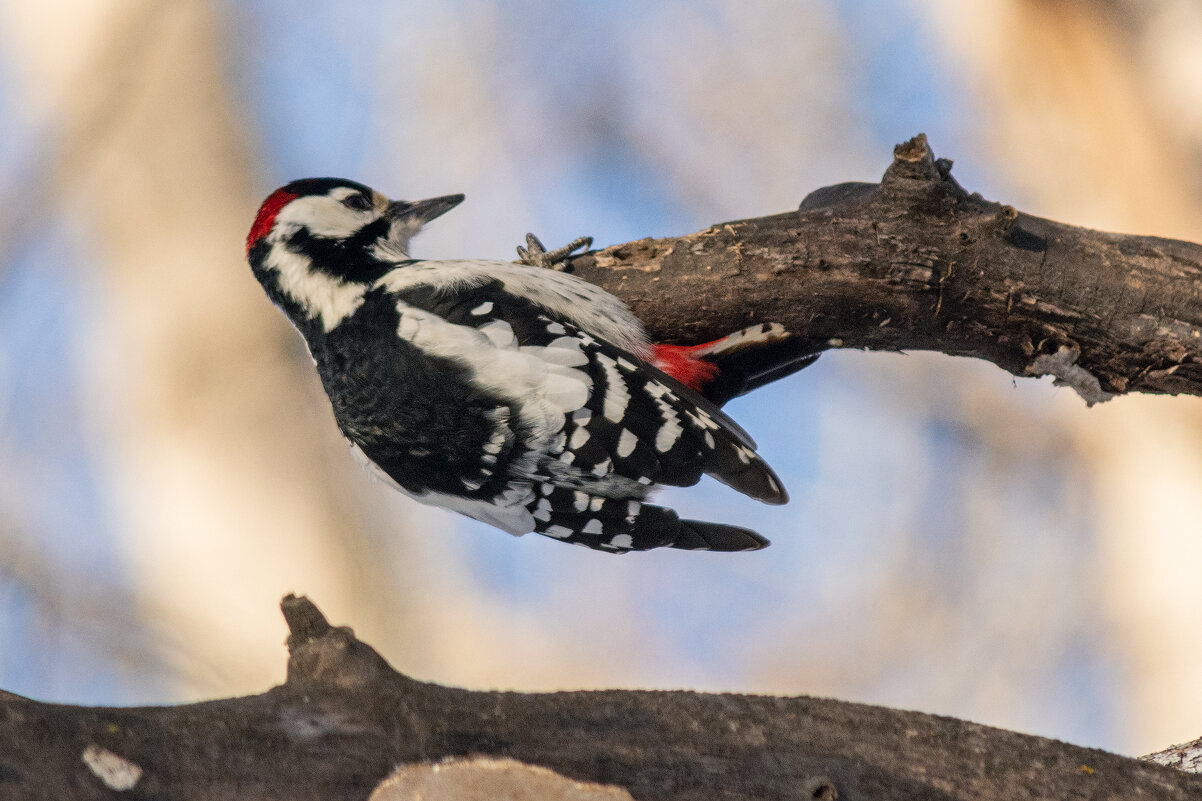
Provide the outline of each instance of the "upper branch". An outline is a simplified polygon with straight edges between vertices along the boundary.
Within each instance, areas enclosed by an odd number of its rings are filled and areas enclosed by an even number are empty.
[[[1016,375],[1054,375],[1072,385],[1091,403],[1124,392],[1202,394],[1202,246],[1164,238],[1103,233],[1031,216],[965,191],[950,175],[951,161],[934,158],[923,135],[895,148],[894,160],[879,184],[846,183],[812,192],[795,212],[725,223],[682,237],[640,240],[585,254],[571,261],[574,273],[624,298],[660,342],[692,342],[711,339],[753,322],[779,322],[820,349],[845,346],[878,350],[931,350],[986,359]]]

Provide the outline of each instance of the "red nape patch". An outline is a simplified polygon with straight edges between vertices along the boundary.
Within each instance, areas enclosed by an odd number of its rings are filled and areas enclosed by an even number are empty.
[[[269,233],[277,215],[284,206],[300,196],[285,189],[278,189],[269,196],[262,204],[247,237],[246,244],[246,249],[248,253],[258,239]]]
[[[704,343],[700,345],[690,346],[652,345],[652,364],[665,373],[692,389],[699,391],[719,374],[719,368],[713,362],[694,356],[693,352],[713,345],[715,343]]]

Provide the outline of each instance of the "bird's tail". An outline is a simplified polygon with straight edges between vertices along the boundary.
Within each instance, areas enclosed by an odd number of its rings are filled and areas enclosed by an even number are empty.
[[[766,547],[770,544],[768,540],[752,530],[732,525],[685,519],[680,519],[676,538],[669,547],[690,550],[705,550],[726,552],[759,550]]]
[[[665,373],[698,392],[718,407],[733,398],[791,374],[813,363],[819,355],[810,341],[791,334],[779,323],[766,323],[745,328],[714,341],[694,346],[654,345],[651,363]]]
[[[603,502],[583,512],[555,510],[536,515],[535,531],[550,537],[608,552],[638,551],[666,547],[688,550],[705,550],[722,552],[759,550],[768,546],[769,541],[755,532],[738,526],[678,518],[674,510],[654,505],[617,499],[595,499]],[[571,492],[557,488],[556,492]]]

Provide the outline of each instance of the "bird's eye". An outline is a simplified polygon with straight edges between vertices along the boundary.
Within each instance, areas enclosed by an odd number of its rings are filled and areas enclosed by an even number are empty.
[[[348,196],[341,202],[347,207],[356,211],[369,211],[373,206],[372,201],[365,194],[357,193]]]

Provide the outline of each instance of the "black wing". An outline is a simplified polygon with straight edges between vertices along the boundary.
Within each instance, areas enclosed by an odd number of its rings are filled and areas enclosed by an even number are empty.
[[[560,407],[554,430],[519,432],[516,448],[528,446],[529,452],[511,454],[510,467],[525,465],[519,480],[529,482],[530,494],[520,502],[533,517],[533,530],[560,539],[606,550],[637,550],[665,546],[722,550],[743,550],[763,547],[767,541],[743,528],[680,519],[672,510],[644,503],[652,484],[690,486],[706,473],[751,497],[770,503],[784,503],[788,498],[777,476],[755,452],[753,439],[712,403],[634,355],[575,327],[570,321],[506,291],[499,280],[462,292],[420,285],[393,294],[401,304],[431,312],[444,322],[485,332],[495,352],[486,347],[471,354],[471,359],[499,356],[499,351],[514,351],[543,361],[555,372],[571,371],[590,388],[578,403]],[[538,385],[525,397],[509,398],[512,420],[520,419],[522,404],[540,402]],[[497,492],[500,486],[485,486],[478,493]],[[507,486],[509,503],[517,497],[512,486]]]

